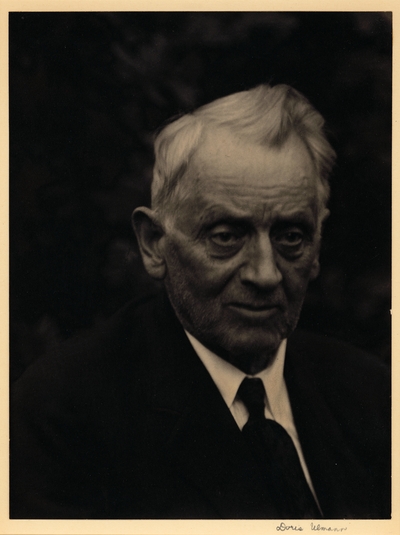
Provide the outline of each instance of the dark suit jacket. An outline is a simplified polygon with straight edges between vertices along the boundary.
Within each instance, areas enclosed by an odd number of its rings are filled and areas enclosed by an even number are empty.
[[[126,307],[93,334],[64,344],[59,350],[33,364],[16,383],[11,404],[11,518],[278,518],[269,499],[268,482],[263,480],[237,426],[211,378],[189,343],[166,298],[156,297]],[[373,358],[359,351],[323,337],[295,333],[288,341],[285,375],[295,422],[304,454],[325,518],[390,518],[390,413],[389,380],[386,368]]]

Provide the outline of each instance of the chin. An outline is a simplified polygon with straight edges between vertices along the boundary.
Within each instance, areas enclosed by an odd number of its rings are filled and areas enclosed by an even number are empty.
[[[286,338],[285,333],[277,332],[266,333],[265,331],[261,333],[254,332],[250,329],[241,335],[237,332],[233,333],[229,336],[225,335],[217,344],[214,344],[214,352],[246,373],[257,373],[268,366],[272,362],[283,339]]]
[[[254,375],[260,372],[270,366],[274,360],[279,344],[278,346],[272,350],[266,350],[262,352],[231,354],[224,359],[245,373],[249,375]]]
[[[239,357],[240,355],[247,356],[249,358],[257,359],[266,357],[271,358],[275,355],[283,339],[281,336],[276,335],[267,339],[257,340],[252,340],[247,343],[239,344],[232,348],[232,354]]]

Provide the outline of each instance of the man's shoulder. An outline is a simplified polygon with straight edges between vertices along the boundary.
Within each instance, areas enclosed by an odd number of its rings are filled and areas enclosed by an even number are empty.
[[[317,372],[339,374],[343,376],[357,372],[361,370],[367,373],[388,375],[389,371],[389,367],[378,357],[360,348],[338,339],[324,334],[315,333],[298,329],[292,335],[288,341],[288,347],[299,359],[307,361]]]
[[[150,294],[140,298],[129,301],[109,317],[97,320],[96,323],[89,328],[78,332],[66,340],[55,345],[42,357],[43,359],[52,358],[64,358],[67,356],[72,361],[74,357],[78,355],[81,359],[81,352],[90,356],[94,351],[97,356],[105,355],[110,348],[115,352],[116,349],[122,349],[133,338],[139,336],[143,329],[145,322],[151,320],[153,310],[157,310],[157,304],[161,296],[157,294]]]
[[[372,414],[380,411],[389,414],[390,410],[391,377],[389,367],[378,357],[347,343],[322,334],[316,334],[299,330],[292,335],[288,342],[288,354],[287,373],[292,384],[296,381],[306,381],[335,411],[344,411],[348,414],[359,411]]]
[[[103,390],[106,384],[120,383],[129,372],[132,382],[138,374],[146,359],[146,341],[157,328],[157,316],[162,296],[153,294],[143,298],[129,302],[110,317],[97,323],[94,327],[79,333],[55,346],[29,366],[11,388],[16,394],[30,392],[34,399],[54,396],[55,400],[64,396],[84,395]]]

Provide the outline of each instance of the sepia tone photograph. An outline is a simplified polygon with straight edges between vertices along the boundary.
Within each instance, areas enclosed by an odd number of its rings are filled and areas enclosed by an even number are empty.
[[[288,526],[297,521],[391,519],[391,225],[392,13],[380,12],[109,12],[13,12],[9,13],[10,244],[10,519],[230,519],[274,519]]]

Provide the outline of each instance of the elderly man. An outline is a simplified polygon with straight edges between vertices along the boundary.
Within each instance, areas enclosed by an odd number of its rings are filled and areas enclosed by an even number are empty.
[[[69,342],[54,355],[45,357],[29,368],[16,384],[11,416],[11,517],[16,518],[390,518],[390,411],[388,370],[369,355],[331,340],[295,331],[308,283],[318,275],[321,229],[327,216],[328,178],[335,156],[323,132],[323,120],[304,97],[289,86],[264,86],[217,100],[169,124],[157,137],[151,210],[142,206],[133,212],[133,222],[145,267],[152,277],[164,282],[165,293],[128,305],[97,332]]]

